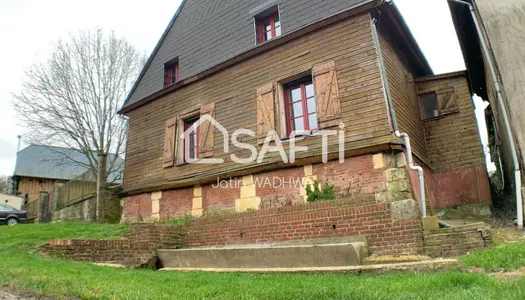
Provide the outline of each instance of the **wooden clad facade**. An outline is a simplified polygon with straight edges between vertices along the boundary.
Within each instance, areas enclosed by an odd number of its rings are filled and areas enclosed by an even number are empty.
[[[236,212],[273,206],[267,203],[294,203],[306,201],[304,188],[275,189],[255,187],[255,182],[263,173],[268,177],[290,175],[304,182],[317,178],[321,180],[329,178],[340,192],[370,196],[376,201],[387,198],[391,169],[401,168],[391,152],[405,151],[401,140],[395,137],[380,70],[371,24],[373,17],[372,12],[361,12],[354,15],[348,13],[332,22],[316,26],[314,30],[295,35],[274,47],[260,48],[260,52],[217,71],[177,83],[138,107],[129,110],[129,129],[124,180],[124,217],[130,219],[164,219],[189,213],[197,217],[214,208],[235,208]],[[464,74],[417,77],[430,71],[411,40],[395,21],[391,11],[378,22],[380,46],[400,131],[410,135],[414,155],[426,171],[427,189],[432,207],[440,207],[490,201],[487,178],[474,111]],[[249,129],[254,135],[242,134],[236,140],[260,151],[263,144],[271,139],[273,144],[280,141],[289,155],[290,112],[286,108],[290,103],[286,93],[290,83],[306,81],[314,87],[317,122],[312,129],[330,129],[345,135],[345,156],[353,156],[347,165],[331,162],[321,165],[322,137],[313,133],[297,140],[295,146],[309,146],[308,152],[296,152],[296,162],[289,163],[277,152],[268,152],[261,162],[235,163],[230,155],[245,159],[256,154],[246,147],[235,147],[231,136],[237,129]],[[421,96],[435,91],[441,117],[427,120],[422,115]],[[400,180],[410,180],[411,190],[398,193],[403,197],[417,197],[418,181],[411,174]],[[213,189],[210,184],[233,177],[242,185],[226,189]],[[337,137],[330,137],[328,149],[332,160],[337,158],[339,146]],[[189,164],[193,154],[201,159],[223,159],[221,164]],[[193,147],[198,144],[196,153],[189,155],[183,142],[192,134]],[[456,200],[463,186],[472,186],[472,192],[464,194]],[[279,139],[266,135],[274,130]],[[301,110],[310,113],[306,103]],[[455,179],[458,184],[449,190]]]
[[[398,121],[399,131],[408,133],[410,136],[414,153],[421,158],[426,158],[427,154],[427,149],[424,125],[421,118],[418,96],[414,79],[415,75],[408,63],[412,60],[408,56],[399,50],[399,45],[388,32],[383,23],[379,23],[380,41],[391,94]]]
[[[469,90],[465,73],[461,72],[445,75],[417,79],[417,88],[419,95],[432,92],[443,93],[444,100],[442,109],[443,115],[439,117],[425,121],[424,123],[427,141],[428,161],[435,172],[474,167],[484,167],[484,156],[479,134],[479,130],[476,121],[475,110]]]
[[[253,168],[257,164],[237,165],[229,159],[232,152],[241,158],[249,157],[250,151],[231,147],[230,153],[225,153],[223,134],[215,129],[213,158],[223,158],[225,163],[218,165],[183,164],[178,160],[180,153],[174,156],[175,164],[171,167],[164,145],[173,135],[172,119],[199,113],[203,106],[213,102],[215,118],[230,134],[241,127],[261,134],[275,128],[282,137],[285,126],[283,119],[283,84],[305,76],[312,76],[319,97],[324,103],[325,115],[319,118],[321,126],[337,130],[341,119],[345,125],[346,149],[362,148],[388,143],[391,139],[391,127],[385,101],[370,24],[371,16],[366,13],[336,23],[296,39],[278,48],[268,51],[204,79],[190,84],[129,113],[129,130],[124,183],[124,189],[132,193],[169,183],[194,185],[196,180],[215,179],[219,176]],[[296,144],[310,146],[311,151],[307,153],[298,153],[298,157],[319,156],[321,149],[321,136],[309,136]],[[261,165],[273,165],[281,159],[278,153],[269,153]],[[240,141],[259,147],[258,141],[262,136],[251,137],[244,135]],[[321,82],[325,82],[330,96],[325,99],[320,94]],[[331,144],[337,147],[337,138],[331,138]],[[177,140],[181,133],[179,129],[176,135]]]
[[[28,197],[27,200],[30,202],[39,199],[40,192],[46,192],[51,193],[54,189],[55,183],[62,183],[65,181],[59,181],[51,179],[45,179],[26,177],[21,177],[18,184],[18,189],[20,197],[25,197],[26,193]]]

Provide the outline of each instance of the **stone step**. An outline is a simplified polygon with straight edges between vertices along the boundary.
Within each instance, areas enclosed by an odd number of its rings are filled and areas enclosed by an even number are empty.
[[[293,268],[326,267],[353,266],[361,265],[364,259],[367,255],[367,249],[366,242],[352,242],[350,243],[322,244],[296,245],[274,245],[268,246],[258,245],[203,248],[173,249],[166,249],[158,250],[158,255],[164,268],[194,268],[240,269],[247,268]]]

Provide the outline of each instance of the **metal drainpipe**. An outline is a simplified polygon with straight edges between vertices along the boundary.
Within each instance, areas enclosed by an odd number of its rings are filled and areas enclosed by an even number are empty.
[[[472,16],[481,44],[485,60],[486,60],[493,82],[501,112],[505,124],[506,134],[508,139],[515,171],[515,192],[517,212],[517,218],[518,228],[523,229],[523,206],[521,190],[521,173],[514,138],[511,129],[507,113],[507,110],[503,99],[501,90],[495,69],[494,63],[488,49],[488,44],[483,34],[481,27],[477,18],[474,6],[468,2],[460,0],[449,0],[449,1],[468,6]]]
[[[393,102],[389,87],[386,69],[384,63],[379,37],[376,26],[377,20],[374,18],[371,23],[372,32],[377,54],[380,71],[384,90],[390,114],[395,135],[399,138],[403,138],[403,139],[407,154],[408,165],[411,170],[418,172],[418,175],[420,191],[421,213],[423,217],[426,217],[426,202],[424,174],[422,167],[415,165],[413,161],[410,139],[408,133],[402,133],[399,131],[396,114],[394,109]]]

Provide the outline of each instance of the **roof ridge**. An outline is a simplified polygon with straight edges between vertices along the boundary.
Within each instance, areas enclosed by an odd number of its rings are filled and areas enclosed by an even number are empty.
[[[70,148],[61,146],[55,146],[40,144],[36,144],[32,143],[18,152],[19,153],[30,148],[31,147],[42,147],[52,149],[52,148],[56,149],[73,150],[83,154],[83,151],[79,149],[74,148]],[[112,155],[121,156],[115,153],[108,153],[108,155]],[[95,153],[98,151],[94,150],[90,150],[90,151]]]
[[[146,72],[160,48],[160,47],[165,40],[168,34],[175,23],[175,21],[179,15],[183,7],[187,0],[182,0],[182,1],[174,15],[168,24],[168,25],[150,55],[146,63],[140,73],[139,76],[134,83],[123,104],[122,105],[121,110],[125,107],[136,90],[140,82],[144,76]]]

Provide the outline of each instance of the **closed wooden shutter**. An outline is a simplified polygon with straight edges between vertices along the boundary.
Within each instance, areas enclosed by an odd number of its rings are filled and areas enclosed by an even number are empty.
[[[215,137],[215,128],[213,124],[209,121],[205,121],[200,124],[198,133],[199,145],[199,157],[202,158],[212,157],[214,155]],[[200,114],[201,118],[206,115],[210,115],[213,119],[215,116],[215,103],[210,103],[201,107]]]
[[[317,114],[318,116],[320,129],[328,128],[339,125],[342,121],[341,108],[335,62],[330,62],[314,66],[313,71],[315,90],[317,105]]]
[[[459,108],[457,102],[457,96],[456,96],[454,88],[445,88],[447,89],[442,89],[438,91],[437,92],[438,103],[440,111],[440,114],[445,114],[454,112],[458,110]]]
[[[269,131],[275,130],[275,122],[274,109],[275,87],[273,83],[269,83],[257,89],[257,120],[258,124],[257,128],[258,140],[259,144],[264,143],[265,139]]]
[[[163,168],[171,167],[174,165],[175,145],[176,132],[177,122],[177,118],[173,118],[166,121],[165,130],[164,150],[163,159]]]
[[[177,121],[176,143],[176,165],[178,166],[183,165],[185,161],[184,158],[184,137],[183,139],[184,131],[184,122],[183,117],[179,116],[176,121]]]

